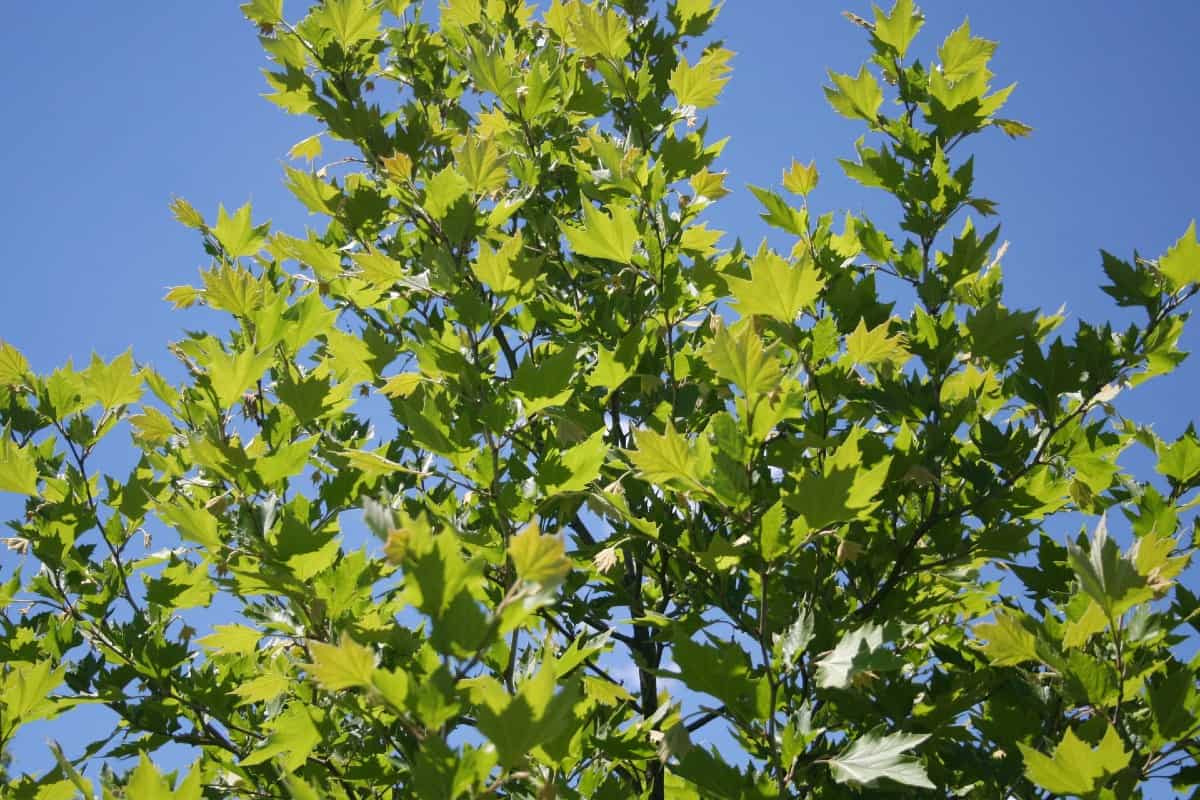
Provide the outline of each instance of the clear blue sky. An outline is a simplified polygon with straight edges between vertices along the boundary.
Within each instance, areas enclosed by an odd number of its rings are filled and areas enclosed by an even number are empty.
[[[169,285],[192,282],[205,259],[194,233],[174,223],[166,207],[173,194],[185,197],[207,215],[252,199],[257,217],[296,234],[309,219],[282,185],[280,163],[291,144],[318,131],[313,121],[285,115],[260,97],[264,59],[251,27],[241,19],[236,0],[193,2],[127,0],[117,3],[10,3],[0,30],[0,66],[5,104],[0,144],[7,190],[0,193],[1,337],[20,348],[40,372],[68,360],[86,361],[93,349],[108,358],[132,345],[138,359],[171,367],[164,345],[184,328],[207,324],[203,313],[173,311],[160,299]],[[998,202],[1009,249],[1005,264],[1010,305],[1065,306],[1072,317],[1124,319],[1100,290],[1099,249],[1156,256],[1200,213],[1200,156],[1196,144],[1200,120],[1199,2],[1026,2],[924,2],[928,23],[915,48],[927,60],[941,37],[969,14],[974,32],[1001,42],[993,67],[999,83],[1020,82],[1007,114],[1035,126],[1033,138],[1013,142],[997,132],[980,138],[977,148],[977,189]],[[834,159],[849,156],[860,128],[830,111],[820,90],[826,68],[854,71],[867,52],[863,32],[839,17],[842,7],[870,16],[865,2],[736,1],[727,3],[714,33],[736,52],[734,79],[712,117],[712,133],[733,137],[720,166],[731,171],[731,185],[776,183],[791,158],[817,159],[823,181],[812,203],[822,209],[866,210],[883,223],[891,220],[884,198],[843,179]],[[1199,359],[1171,377],[1158,379],[1122,401],[1126,412],[1173,437],[1196,415]],[[753,243],[767,232],[748,193],[741,190],[711,211],[713,225]],[[1200,348],[1200,325],[1193,325],[1183,343],[1191,351]],[[16,509],[4,498],[0,518],[12,518]],[[284,6],[295,16],[304,4],[292,0]],[[0,568],[11,564],[11,553],[0,553]]]

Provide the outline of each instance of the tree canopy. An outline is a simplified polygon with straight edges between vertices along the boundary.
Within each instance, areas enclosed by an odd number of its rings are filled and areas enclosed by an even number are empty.
[[[888,218],[821,210],[818,165],[793,161],[775,187],[749,186],[777,243],[752,247],[716,228],[716,205],[735,188],[705,117],[731,76],[731,51],[703,39],[721,9],[715,1],[445,0],[434,24],[409,0],[322,0],[298,18],[275,0],[242,5],[269,58],[269,101],[322,127],[290,150],[285,182],[319,226],[298,236],[274,230],[247,206],[206,216],[180,198],[172,211],[198,235],[209,261],[196,284],[171,288],[169,302],[224,312],[225,329],[188,332],[169,348],[181,366],[179,382],[128,354],[39,376],[13,346],[0,343],[0,491],[24,496],[24,517],[10,522],[0,602],[0,754],[26,724],[104,706],[115,723],[82,748],[50,744],[57,766],[38,775],[5,763],[5,798],[93,798],[833,798],[870,796],[1139,798],[1155,784],[1200,797],[1197,596],[1179,581],[1194,550],[1200,442],[1192,428],[1170,442],[1116,408],[1117,395],[1178,367],[1185,303],[1200,290],[1200,250],[1194,225],[1161,257],[1099,255],[1107,294],[1139,319],[1123,329],[1005,305],[997,208],[974,183],[973,137],[1032,132],[1002,112],[1011,92],[988,69],[996,44],[963,25],[929,46],[911,0],[860,18],[867,59],[855,74],[830,73],[825,91],[833,110],[863,126],[839,166],[853,181],[896,200]],[[1119,459],[1133,447],[1149,453],[1156,472],[1135,476]],[[125,452],[119,471],[97,451]]]

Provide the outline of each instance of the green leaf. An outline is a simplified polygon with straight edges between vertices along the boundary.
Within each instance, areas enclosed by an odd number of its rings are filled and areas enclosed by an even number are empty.
[[[949,82],[956,82],[985,69],[996,48],[996,43],[982,38],[972,36],[969,21],[965,21],[962,25],[954,31],[945,39],[938,52],[941,63],[941,75]]]
[[[747,186],[764,207],[765,212],[759,216],[769,224],[797,236],[804,236],[808,235],[807,226],[807,217],[805,213],[792,207],[779,195],[769,190],[752,185]]]
[[[578,255],[604,259],[624,264],[632,264],[634,250],[639,235],[632,211],[624,206],[607,206],[608,214],[603,213],[587,200],[582,203],[584,222],[582,229],[560,221],[559,224],[573,251]]]
[[[862,459],[858,444],[863,434],[862,428],[855,428],[831,458],[826,459],[822,473],[806,473],[798,481],[794,492],[783,497],[783,503],[799,513],[799,535],[824,529],[834,524],[861,518],[877,505],[875,500],[889,472],[892,457],[886,456],[868,467]]]
[[[562,583],[570,572],[572,564],[570,559],[566,557],[562,540],[556,536],[542,534],[536,522],[529,524],[522,532],[511,539],[508,548],[508,553],[516,570],[518,578],[523,581],[544,586],[553,587]]]
[[[283,0],[252,0],[241,5],[240,9],[248,19],[260,25],[273,25],[282,21],[283,11]]]
[[[524,248],[524,238],[519,230],[515,235],[505,238],[499,248],[494,249],[486,243],[481,243],[478,254],[471,267],[476,276],[496,293],[501,294],[513,292],[526,283],[524,275],[519,275],[514,269]]]
[[[1017,743],[1025,762],[1025,775],[1035,784],[1046,790],[1057,794],[1078,795],[1087,795],[1097,787],[1097,783],[1104,775],[1119,772],[1129,764],[1131,757],[1114,728],[1108,727],[1097,749],[1093,749],[1077,737],[1072,729],[1068,728],[1063,739],[1055,749],[1052,756],[1047,756],[1022,743]]]
[[[221,548],[220,531],[217,518],[204,507],[192,504],[184,499],[157,505],[157,512],[168,525],[177,530],[183,539],[194,542],[211,551],[215,551]]]
[[[999,610],[995,615],[995,622],[977,625],[975,629],[977,635],[988,641],[983,650],[994,666],[1013,666],[1029,661],[1039,660],[1036,645],[1036,637],[1022,626],[1019,621],[1013,614]]]
[[[732,277],[727,279],[731,290],[737,301],[736,309],[743,317],[758,314],[771,317],[787,324],[792,324],[803,311],[811,310],[825,285],[825,281],[813,263],[806,258],[795,264],[790,264],[772,250],[763,246],[750,264],[751,278],[747,280]]]
[[[902,663],[899,657],[886,647],[891,638],[891,632],[883,626],[872,623],[867,624],[844,635],[833,650],[817,662],[817,685],[823,688],[848,688],[856,677],[865,673],[898,669]]]
[[[322,145],[321,134],[315,134],[304,139],[298,142],[290,148],[287,155],[289,159],[295,160],[302,159],[311,162],[322,154]]]
[[[605,460],[608,450],[605,440],[606,431],[602,428],[580,443],[562,453],[555,469],[548,476],[547,493],[566,493],[583,491],[590,483],[598,477]]]
[[[375,653],[352,640],[347,634],[343,634],[338,645],[332,645],[314,641],[309,642],[309,649],[314,663],[305,666],[310,673],[325,689],[333,691],[356,688],[367,688],[372,686],[375,673]]]
[[[875,327],[868,329],[864,319],[860,319],[854,331],[846,337],[846,347],[845,360],[851,364],[867,366],[890,363],[901,366],[908,360],[909,355],[903,333],[888,336],[892,321],[886,320]]]
[[[478,728],[495,746],[501,765],[510,766],[528,757],[531,750],[547,742],[561,731],[572,718],[572,712],[578,696],[578,681],[569,681],[564,689],[556,694],[557,683],[555,670],[549,664],[521,683],[515,696],[510,697],[494,680],[478,692]]]
[[[255,651],[263,633],[255,629],[240,625],[216,625],[213,633],[196,641],[213,653],[236,654],[247,654]]]
[[[405,709],[405,699],[409,696],[410,684],[408,675],[400,670],[375,669],[372,680],[372,687],[379,693],[382,698],[394,708],[400,710]]]
[[[316,16],[321,24],[333,31],[339,43],[347,49],[361,41],[374,38],[377,34],[381,21],[381,12],[379,6],[369,0],[324,0],[323,6]]]
[[[1200,711],[1200,707],[1196,702],[1196,683],[1189,668],[1174,664],[1166,674],[1147,686],[1147,694],[1156,732],[1163,741],[1175,740],[1196,724],[1196,711]]]
[[[328,281],[337,278],[342,272],[342,262],[341,255],[336,248],[320,241],[311,233],[305,240],[283,235],[275,236],[275,249],[279,254],[293,259],[305,266],[309,267],[318,278]],[[244,309],[251,310],[259,305],[257,299],[243,304]]]
[[[695,196],[693,204],[698,203],[703,197],[703,201],[715,201],[730,194],[729,189],[725,187],[724,182],[729,173],[725,172],[712,173],[705,168],[689,178],[689,185],[692,189]]]
[[[598,3],[590,5],[579,2],[571,6],[575,13],[570,23],[575,45],[581,55],[593,57],[600,56],[616,61],[622,60],[629,51],[628,32],[628,25],[624,16],[613,9],[603,7]]]
[[[300,474],[304,471],[316,441],[312,436],[277,447],[274,453],[258,459],[253,468],[266,485],[274,484]]]
[[[1158,444],[1157,450],[1158,460],[1156,470],[1181,485],[1187,485],[1200,475],[1200,441],[1193,430],[1188,429],[1180,438],[1170,445]]]
[[[728,81],[732,69],[729,63],[735,53],[723,48],[713,48],[704,52],[696,64],[692,67],[682,56],[670,76],[668,83],[680,106],[691,106],[697,108],[706,108],[716,105],[719,94]]]
[[[28,361],[15,347],[0,339],[0,386],[14,386],[23,384],[27,379],[30,368]]]
[[[217,589],[208,573],[207,564],[202,562],[199,566],[194,566],[188,561],[172,557],[171,562],[157,577],[150,578],[145,572],[142,576],[146,587],[146,599],[150,605],[160,607],[165,610],[187,609],[208,605]]]
[[[249,317],[262,306],[263,296],[263,287],[253,273],[238,266],[220,265],[214,269],[202,271],[201,275],[204,283],[203,298],[212,309],[224,310],[238,316]],[[185,299],[189,303],[195,301],[179,297],[178,293],[172,293],[166,298],[178,302]]]
[[[469,191],[470,185],[467,179],[452,166],[447,166],[426,182],[424,206],[425,210],[436,220],[444,220],[449,214],[451,210]]]
[[[689,488],[707,491],[702,478],[707,472],[707,466],[704,462],[706,454],[697,447],[690,446],[687,440],[678,434],[670,423],[662,435],[646,429],[634,432],[634,449],[626,452],[631,462],[645,480],[658,484],[678,482]]]
[[[634,702],[633,696],[621,685],[603,679],[595,678],[590,675],[583,675],[582,680],[586,696],[600,705],[612,707],[624,702],[630,703]]]
[[[1083,588],[1105,611],[1110,620],[1114,620],[1134,605],[1152,599],[1153,591],[1148,585],[1145,577],[1139,574],[1132,561],[1121,554],[1116,543],[1108,536],[1106,518],[1102,516],[1094,532],[1089,550],[1085,551],[1073,541],[1067,541],[1068,560]]]
[[[336,187],[322,180],[314,173],[285,166],[286,185],[292,193],[311,213],[324,214],[332,216],[336,214],[340,192]]]
[[[569,347],[549,355],[542,354],[539,359],[527,358],[520,363],[509,384],[512,391],[521,399],[525,415],[532,415],[551,407],[564,404],[573,394],[572,380],[578,364],[576,358],[577,350],[573,347]]]
[[[1090,705],[1096,708],[1107,708],[1116,702],[1118,685],[1121,681],[1114,666],[1106,661],[1099,660],[1079,650],[1074,650],[1069,653],[1064,667],[1058,664],[1064,676],[1066,693],[1078,703]]]
[[[1081,647],[1094,635],[1106,629],[1109,623],[1105,610],[1101,605],[1089,599],[1085,610],[1079,620],[1069,620],[1065,627],[1062,640],[1063,646],[1068,648]]]
[[[762,339],[747,319],[731,328],[721,327],[703,352],[706,363],[721,377],[731,382],[744,392],[747,397],[757,400],[760,396],[770,392],[778,386],[782,376],[781,365],[772,352],[764,349]]]
[[[185,226],[198,230],[203,230],[207,227],[203,216],[185,199],[180,197],[176,197],[172,199],[169,207],[175,219]]]
[[[242,399],[243,393],[253,385],[273,363],[274,355],[269,349],[257,354],[250,349],[232,354],[217,352],[213,353],[208,368],[208,376],[218,400],[222,408],[229,408]]]
[[[718,16],[723,4],[713,5],[714,0],[673,0],[668,9],[668,16],[678,31],[687,35],[697,36],[705,32]]]
[[[106,410],[137,402],[141,398],[143,378],[141,370],[135,370],[131,351],[127,351],[106,365],[98,356],[93,355],[90,365],[83,373],[85,390],[89,399],[96,401]]]
[[[640,355],[639,348],[641,344],[640,331],[635,330],[621,339],[614,350],[602,347],[596,349],[597,360],[596,367],[588,377],[587,382],[590,387],[602,387],[607,390],[606,399],[628,379],[634,374]]]
[[[507,161],[493,137],[468,136],[456,153],[455,164],[470,188],[476,195],[488,195],[503,187],[508,181]]]
[[[239,699],[238,706],[273,700],[288,692],[292,685],[291,679],[286,675],[270,670],[236,686],[232,691]]]
[[[85,798],[94,798],[94,790],[91,782],[82,776],[75,768],[67,758],[58,742],[50,740],[48,744],[60,770],[65,774],[70,782],[81,794]],[[197,794],[194,800],[201,800]]]
[[[146,754],[141,752],[138,764],[131,774],[125,788],[125,795],[130,798],[135,798],[147,800],[171,800],[174,796],[170,786],[165,777],[160,774]]]
[[[750,662],[745,652],[739,649],[725,650],[710,637],[709,643],[703,643],[678,636],[672,643],[672,656],[680,669],[680,677],[691,690],[709,694],[721,701],[740,716],[751,718],[765,717],[769,710],[766,706],[770,696],[763,697],[760,705],[760,687],[767,682],[756,680],[752,674]]]
[[[483,12],[480,0],[448,0],[440,7],[442,25],[452,25],[469,26],[479,22]]]
[[[472,43],[467,61],[467,67],[476,86],[482,91],[491,93],[503,102],[511,102],[515,96],[514,91],[520,81],[504,58],[501,52],[476,43]]]
[[[39,477],[33,448],[29,446],[19,446],[11,438],[9,430],[5,429],[0,434],[0,491],[37,497],[38,493],[37,485]]]
[[[879,7],[874,8],[875,23],[874,34],[877,39],[893,48],[902,61],[905,57],[909,46],[924,23],[924,17],[914,6],[912,0],[897,0],[890,13],[885,15]]]
[[[212,229],[212,233],[226,254],[231,258],[236,258],[253,255],[259,252],[266,243],[266,236],[269,225],[253,226],[251,219],[251,205],[247,203],[237,210],[232,217],[228,215],[223,205],[219,206],[217,223]]]
[[[34,663],[17,663],[6,676],[7,686],[3,701],[5,713],[0,719],[0,725],[8,726],[9,733],[21,724],[53,716],[55,709],[53,702],[49,697],[50,693],[62,683],[65,672],[63,665],[55,669],[47,658]],[[0,726],[0,734],[5,732]]]
[[[797,619],[781,633],[775,636],[774,646],[778,657],[785,668],[789,671],[798,664],[800,658],[815,635],[815,618],[812,608],[808,603],[804,601]]]
[[[264,745],[239,762],[242,767],[253,766],[278,757],[281,764],[289,773],[296,770],[307,761],[309,756],[322,740],[321,734],[315,725],[307,708],[301,704],[293,704],[269,723],[270,734]]]
[[[802,196],[806,196],[818,186],[819,174],[814,161],[804,165],[793,159],[791,167],[784,171],[782,180],[784,188],[793,193]]]
[[[1176,291],[1191,283],[1200,282],[1200,243],[1197,239],[1196,222],[1193,220],[1181,238],[1174,243],[1158,261],[1159,270],[1165,276],[1172,291]]]
[[[887,779],[905,785],[932,789],[936,788],[929,779],[923,765],[915,759],[905,754],[926,740],[929,736],[900,733],[881,735],[877,729],[857,739],[842,753],[827,760],[834,778],[838,783],[870,786],[880,779]]]
[[[882,91],[874,75],[867,71],[865,64],[856,77],[831,71],[828,74],[835,87],[825,87],[826,97],[835,110],[842,115],[853,119],[858,118],[872,122],[876,121],[879,109],[883,101]]]

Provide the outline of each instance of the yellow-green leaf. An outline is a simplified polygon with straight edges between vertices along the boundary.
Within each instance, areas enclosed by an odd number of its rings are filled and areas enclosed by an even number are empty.
[[[624,16],[613,9],[601,7],[599,3],[588,5],[578,1],[568,7],[575,12],[570,19],[570,27],[576,47],[582,55],[594,57],[599,56],[619,61],[629,52],[628,25]]]
[[[979,37],[972,36],[969,21],[965,21],[962,25],[954,31],[945,39],[938,52],[941,63],[941,74],[949,83],[959,81],[985,69],[996,48],[996,43]]]
[[[372,38],[377,34],[381,20],[381,12],[378,6],[369,0],[325,0],[319,12],[314,15],[320,23],[332,30],[342,47],[350,47],[361,41]]]
[[[588,438],[562,453],[558,463],[543,468],[549,474],[547,490],[552,493],[565,493],[581,491],[598,476],[605,460],[608,449],[605,443],[605,430],[601,428]]]
[[[443,221],[458,201],[466,195],[470,187],[467,179],[452,166],[447,166],[427,181],[425,187],[426,194],[424,204],[425,209],[435,219]]]
[[[699,443],[694,447],[669,424],[662,435],[647,429],[636,431],[634,435],[634,449],[626,452],[630,460],[643,479],[658,484],[665,484],[673,481],[682,483],[690,488],[707,491],[703,481],[710,465],[706,462],[710,457]]]
[[[1200,244],[1197,240],[1196,222],[1193,220],[1181,238],[1174,243],[1158,261],[1159,269],[1167,279],[1172,291],[1177,291],[1188,284],[1200,281]]]
[[[194,229],[201,230],[205,228],[206,224],[204,219],[197,209],[186,200],[177,196],[172,201],[169,207],[175,219],[186,226]]]
[[[348,635],[343,634],[338,645],[332,645],[319,642],[310,642],[309,649],[314,662],[306,667],[312,675],[324,688],[335,691],[345,689],[370,687],[375,673],[375,655],[371,650],[355,642]]]
[[[291,682],[287,676],[272,670],[261,674],[236,686],[231,692],[239,698],[238,706],[272,700],[287,692],[291,686]]]
[[[262,283],[249,270],[236,266],[221,265],[213,269],[202,271],[201,274],[204,285],[203,297],[211,308],[218,310],[225,310],[235,315],[245,317],[250,315],[262,305],[263,295]],[[186,294],[173,296],[169,293],[167,299],[177,302],[190,300]]]
[[[408,397],[419,386],[424,379],[420,373],[408,372],[393,376],[387,379],[379,391],[387,397],[396,398]]]
[[[859,118],[872,122],[876,120],[883,98],[882,90],[873,74],[863,65],[856,77],[829,71],[829,76],[834,86],[825,88],[826,97],[835,110],[842,115],[853,119]]]
[[[723,48],[714,48],[705,52],[693,67],[681,56],[669,79],[669,86],[681,106],[692,106],[696,108],[707,108],[716,104],[719,94],[728,81],[732,68],[729,63],[735,53]]]
[[[141,370],[135,370],[131,351],[128,350],[106,365],[99,357],[94,355],[88,368],[83,372],[85,392],[88,398],[97,402],[106,410],[136,402],[140,399],[142,392],[143,376]]]
[[[505,158],[492,137],[468,136],[456,154],[456,165],[472,191],[477,195],[488,195],[504,186],[508,178]]]
[[[725,187],[724,182],[728,174],[727,171],[714,173],[705,168],[688,179],[694,194],[692,205],[700,207],[730,194],[730,190]]]
[[[215,653],[236,654],[244,654],[254,652],[260,639],[263,635],[261,631],[241,625],[232,624],[214,626],[214,633],[197,640],[198,644]]]
[[[995,622],[976,625],[976,634],[988,641],[982,648],[994,666],[1014,666],[1025,662],[1038,660],[1036,645],[1036,637],[1022,626],[1014,616],[1006,612],[1000,611],[995,614]]]
[[[731,382],[744,392],[747,397],[754,398],[770,392],[778,386],[782,376],[780,363],[773,353],[764,348],[762,339],[747,319],[730,328],[722,326],[703,352],[705,360],[718,376]]]
[[[265,243],[268,225],[254,226],[251,220],[251,205],[247,203],[237,210],[233,216],[228,215],[223,205],[219,207],[217,224],[212,228],[212,233],[230,259],[253,255],[261,250]]]
[[[244,392],[256,383],[273,361],[273,353],[268,350],[256,354],[251,349],[233,354],[218,352],[212,354],[208,370],[208,376],[222,408],[230,408],[242,398]]]
[[[514,271],[514,265],[525,246],[522,232],[518,231],[513,236],[507,237],[499,247],[494,249],[486,243],[481,243],[478,254],[471,267],[476,276],[495,292],[501,294],[514,291],[522,285],[522,280]]]
[[[874,9],[875,18],[874,33],[878,40],[892,47],[896,52],[900,59],[904,59],[910,44],[924,23],[924,17],[914,6],[912,0],[897,0],[890,13],[886,14],[877,5]]]
[[[730,288],[737,301],[736,309],[741,316],[764,315],[791,325],[803,311],[812,309],[826,282],[810,259],[801,259],[798,263],[790,264],[775,252],[763,246],[750,264],[751,279],[727,278]]]
[[[623,206],[610,206],[608,214],[603,213],[586,199],[583,203],[584,226],[580,228],[560,222],[560,226],[576,254],[627,264],[631,264],[635,245],[639,237],[638,230],[631,210]]]
[[[909,357],[903,334],[898,333],[889,337],[890,320],[886,320],[874,328],[868,329],[865,320],[861,319],[855,329],[846,339],[846,360],[852,364],[869,366],[891,362],[899,366],[906,362]]]
[[[139,757],[139,762],[131,774],[125,788],[125,796],[129,798],[136,798],[140,800],[170,800],[174,797],[170,786],[165,777],[161,775],[143,751]]]
[[[571,560],[566,557],[563,543],[559,537],[542,534],[537,523],[533,521],[522,532],[512,538],[509,543],[508,552],[518,576],[522,581],[549,586],[557,586],[565,579],[571,568]]]
[[[788,191],[801,196],[806,196],[818,186],[819,174],[814,161],[806,165],[794,160],[789,169],[783,172],[783,185]]]
[[[30,365],[21,352],[6,342],[0,339],[0,386],[12,386],[24,383],[29,372]]]
[[[1087,795],[1095,789],[1099,780],[1105,775],[1118,772],[1128,765],[1131,755],[1125,748],[1114,728],[1108,727],[1099,745],[1094,749],[1077,737],[1073,730],[1068,728],[1062,741],[1056,747],[1052,756],[1047,756],[1022,743],[1018,744],[1026,765],[1025,775],[1035,784],[1052,793],[1066,795]]]

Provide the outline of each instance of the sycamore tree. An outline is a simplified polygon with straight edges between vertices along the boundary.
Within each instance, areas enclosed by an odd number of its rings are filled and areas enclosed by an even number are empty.
[[[0,751],[30,722],[58,717],[56,731],[98,704],[113,726],[52,750],[55,767],[37,774],[8,759],[5,798],[839,798],[844,797],[1131,798],[1200,784],[1197,597],[1179,582],[1194,546],[1200,442],[1192,429],[1173,442],[1117,412],[1116,395],[1179,366],[1184,305],[1200,288],[1200,250],[1193,227],[1159,259],[1100,254],[1108,293],[1139,320],[1123,330],[1005,306],[996,208],[975,185],[970,143],[975,134],[1025,136],[987,66],[996,46],[962,25],[935,46],[916,39],[924,20],[909,0],[861,19],[869,57],[854,74],[829,74],[829,103],[864,129],[839,166],[854,180],[897,201],[886,218],[817,211],[818,169],[793,162],[777,188],[750,187],[786,249],[746,248],[704,221],[733,186],[704,118],[729,78],[732,53],[702,40],[721,7],[712,1],[446,0],[434,25],[408,0],[325,0],[300,13],[271,0],[243,5],[269,57],[270,101],[322,127],[291,150],[286,183],[319,223],[301,236],[273,231],[247,207],[206,217],[180,199],[174,213],[198,234],[210,261],[196,285],[171,288],[170,302],[224,312],[225,325],[172,343],[179,384],[128,354],[38,376],[13,346],[0,346],[0,490],[23,497],[23,516],[10,522],[0,590]],[[1130,447],[1151,453],[1157,472],[1134,477],[1118,461]],[[106,471],[96,447],[114,438],[131,468]]]

